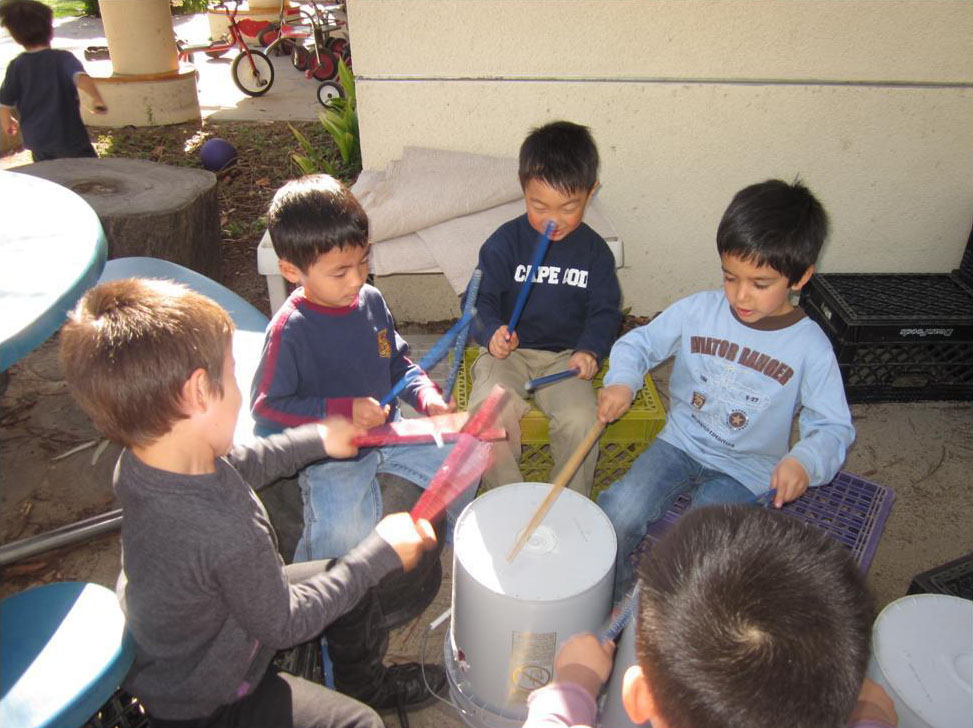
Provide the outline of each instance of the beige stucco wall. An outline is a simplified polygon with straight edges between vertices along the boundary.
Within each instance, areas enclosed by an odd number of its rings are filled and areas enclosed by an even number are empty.
[[[973,2],[831,0],[812,2],[796,0],[746,2],[530,0],[349,0],[349,19],[355,60],[364,161],[367,168],[380,168],[409,144],[514,156],[528,128],[561,117],[592,126],[602,154],[602,196],[625,243],[626,267],[619,272],[627,303],[637,313],[652,313],[691,291],[720,283],[713,241],[717,221],[734,191],[766,177],[803,178],[830,210],[834,232],[819,264],[826,271],[947,271],[957,265],[973,219]],[[437,318],[455,312],[455,303],[416,276],[388,282],[403,304]]]

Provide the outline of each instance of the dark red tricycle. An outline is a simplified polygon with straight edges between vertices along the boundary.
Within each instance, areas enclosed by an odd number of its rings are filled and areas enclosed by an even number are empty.
[[[227,6],[224,0],[220,0],[213,6],[213,10],[224,13],[228,20],[228,35],[205,45],[188,45],[177,40],[180,61],[193,62],[194,52],[202,52],[212,58],[217,58],[234,49],[239,51],[231,65],[231,75],[236,86],[244,93],[251,96],[261,96],[269,91],[274,81],[274,66],[263,52],[251,49],[244,40],[244,36],[256,37],[271,24],[266,21],[257,21],[250,18],[236,19],[239,0],[228,0],[233,4],[232,8]]]

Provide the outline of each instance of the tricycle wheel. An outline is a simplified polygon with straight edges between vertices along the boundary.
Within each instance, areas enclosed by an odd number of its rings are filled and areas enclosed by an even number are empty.
[[[231,72],[234,82],[241,91],[250,96],[261,96],[271,89],[274,79],[274,67],[266,55],[258,51],[251,50],[238,54],[234,59],[231,66]]]
[[[343,37],[331,36],[325,42],[325,47],[330,51],[336,55],[340,55],[342,51],[348,44],[347,39]]]
[[[294,44],[291,53],[291,62],[294,68],[300,71],[305,71],[308,66],[310,54],[308,49],[298,44]]]
[[[328,51],[324,50],[317,53],[317,58],[311,53],[310,60],[309,73],[316,79],[320,81],[332,80],[337,76],[338,64],[336,57]]]
[[[318,86],[317,93],[318,102],[323,106],[327,108],[334,99],[346,97],[344,90],[336,81],[324,81]]]

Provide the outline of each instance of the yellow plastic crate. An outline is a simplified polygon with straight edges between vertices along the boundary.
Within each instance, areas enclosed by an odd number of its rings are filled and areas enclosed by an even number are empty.
[[[665,410],[651,377],[647,374],[644,386],[636,395],[631,408],[622,418],[607,426],[599,441],[599,458],[595,474],[592,497],[623,475],[635,460],[648,446],[665,425]],[[533,405],[521,421],[522,436],[521,471],[526,481],[551,482],[553,459],[550,448],[548,418]],[[455,385],[454,396],[460,409],[467,409],[472,384],[470,371],[479,353],[478,347],[468,347],[464,353],[464,360]],[[607,359],[593,381],[594,389],[600,388],[608,366]]]

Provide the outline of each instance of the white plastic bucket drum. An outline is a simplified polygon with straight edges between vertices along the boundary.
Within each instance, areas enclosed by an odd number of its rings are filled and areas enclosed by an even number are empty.
[[[954,596],[931,594],[920,594],[901,598],[887,605],[878,616],[872,630],[872,655],[868,670],[868,676],[883,686],[895,704],[900,728],[969,728],[973,723],[973,602]]]
[[[626,712],[622,702],[622,689],[625,672],[637,662],[635,647],[636,633],[634,621],[639,613],[636,605],[632,619],[623,631],[619,639],[615,655],[613,670],[607,685],[599,715],[598,726],[602,728],[636,728],[640,726],[651,726],[650,722],[638,724],[633,723]]]
[[[451,693],[466,723],[476,728],[520,728],[527,714],[525,701],[529,692],[552,681],[556,651],[571,635],[587,631],[594,632],[605,622],[611,611],[616,545],[615,533],[608,518],[592,501],[569,489],[562,492],[528,542],[511,563],[506,559],[521,532],[551,488],[548,484],[516,483],[489,491],[468,505],[457,520],[454,537],[452,624],[443,649]]]

